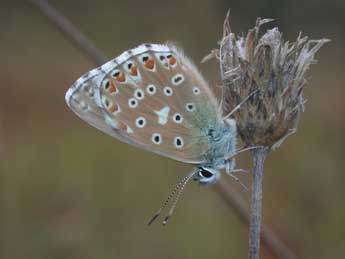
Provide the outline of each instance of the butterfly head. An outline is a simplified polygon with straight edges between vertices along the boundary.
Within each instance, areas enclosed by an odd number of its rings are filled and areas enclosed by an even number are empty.
[[[200,166],[198,167],[197,168],[197,172],[195,173],[194,180],[199,182],[199,184],[204,185],[210,185],[216,183],[220,177],[220,173],[217,169],[208,167],[206,166]]]

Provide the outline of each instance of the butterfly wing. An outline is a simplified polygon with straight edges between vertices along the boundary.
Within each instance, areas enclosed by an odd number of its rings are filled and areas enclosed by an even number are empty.
[[[195,163],[205,162],[204,154],[210,149],[208,134],[205,130],[210,124],[215,123],[219,119],[217,114],[217,101],[208,85],[200,73],[188,58],[179,49],[172,45],[146,44],[125,52],[118,57],[98,68],[91,71],[76,81],[66,94],[66,102],[76,114],[91,125],[120,140],[152,152],[184,162]]]

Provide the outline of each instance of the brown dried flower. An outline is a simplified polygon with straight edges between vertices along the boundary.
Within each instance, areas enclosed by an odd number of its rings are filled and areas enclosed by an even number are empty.
[[[260,37],[260,29],[262,25],[273,20],[257,18],[255,27],[249,30],[246,37],[236,36],[231,30],[229,23],[229,11],[224,24],[224,32],[219,49],[213,50],[203,61],[215,57],[219,60],[222,83],[222,91],[221,108],[224,118],[233,117],[236,121],[238,132],[243,142],[248,146],[256,148],[252,150],[253,161],[250,218],[249,243],[248,259],[259,259],[262,200],[262,184],[264,172],[264,161],[269,151],[279,146],[288,136],[296,131],[301,113],[304,109],[303,89],[306,83],[305,74],[311,64],[315,62],[314,57],[317,51],[329,40],[325,39],[317,40],[310,40],[306,37],[299,35],[294,43],[285,42],[278,28],[269,29]]]
[[[295,132],[299,121],[300,114],[304,109],[303,88],[306,82],[305,74],[311,64],[315,63],[314,54],[329,40],[325,39],[317,40],[310,40],[306,37],[299,35],[294,43],[285,42],[278,28],[270,29],[260,36],[260,26],[273,20],[257,18],[255,27],[249,30],[245,38],[237,36],[231,32],[228,14],[225,21],[223,38],[220,43],[220,48],[211,52],[203,61],[216,56],[220,63],[222,82],[222,109],[225,116],[231,112],[237,105],[250,96],[248,100],[241,104],[240,109],[232,114],[237,123],[238,133],[247,146],[265,146],[271,148],[279,146],[287,136]]]

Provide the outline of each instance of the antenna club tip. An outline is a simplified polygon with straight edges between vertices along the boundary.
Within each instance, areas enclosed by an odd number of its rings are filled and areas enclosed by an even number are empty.
[[[151,225],[156,219],[160,214],[160,210],[158,213],[151,218],[147,225],[150,226],[151,226]]]

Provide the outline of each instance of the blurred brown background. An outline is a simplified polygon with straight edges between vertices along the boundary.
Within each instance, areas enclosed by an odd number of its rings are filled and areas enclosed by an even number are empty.
[[[202,188],[194,184],[189,185],[170,224],[164,228],[159,224],[147,228],[146,222],[161,204],[171,186],[189,170],[190,166],[151,154],[119,142],[87,125],[79,119],[69,110],[64,101],[65,90],[82,74],[94,67],[93,63],[61,33],[28,1],[0,1],[0,174],[0,257],[6,259],[29,258],[209,258],[246,258],[248,228],[211,188]],[[345,258],[345,177],[344,170],[345,50],[345,0],[295,0],[289,1],[267,0],[260,1],[238,0],[228,1],[208,0],[136,1],[101,0],[53,0],[49,1],[64,14],[103,51],[111,58],[143,42],[164,42],[168,40],[178,42],[197,63],[213,48],[221,37],[223,20],[228,8],[232,8],[231,21],[233,31],[242,32],[253,26],[257,16],[277,19],[269,26],[279,26],[286,39],[293,41],[300,31],[315,39],[327,37],[333,40],[317,54],[318,64],[311,67],[306,95],[308,102],[297,134],[289,138],[280,149],[272,154],[267,161],[264,188],[264,222],[277,232],[301,258]],[[213,85],[219,82],[216,62],[198,65]],[[229,178],[223,176],[222,181],[226,181],[248,199],[249,195]],[[250,168],[249,155],[242,155],[239,162],[242,168]],[[249,184],[249,176],[240,176]]]

